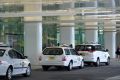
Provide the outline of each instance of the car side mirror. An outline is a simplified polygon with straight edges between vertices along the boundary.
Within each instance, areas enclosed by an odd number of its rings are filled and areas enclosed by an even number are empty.
[[[81,52],[79,55],[82,56]]]
[[[107,52],[110,50],[106,49],[104,50]]]
[[[27,59],[28,57],[29,56],[24,56],[24,59]]]

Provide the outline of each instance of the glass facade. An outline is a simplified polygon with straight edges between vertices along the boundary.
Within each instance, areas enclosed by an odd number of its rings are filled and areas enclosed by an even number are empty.
[[[42,24],[43,30],[43,39],[42,37],[43,41],[43,49],[48,46],[51,46],[55,45],[53,46],[57,45],[58,41],[58,37],[60,36],[57,36],[57,32],[59,35],[58,31],[59,33],[59,25],[54,21],[58,21],[58,17],[54,16],[44,16],[43,18],[42,16],[43,26]],[[51,23],[51,21],[52,21],[52,22]],[[55,23],[54,24],[54,22],[55,22]]]
[[[24,23],[22,19],[23,18],[3,18],[1,19],[0,28],[0,42],[6,43],[10,45],[12,47],[13,47],[19,51],[23,53],[24,51],[24,33],[23,35],[24,31],[24,24],[23,26]]]
[[[115,3],[118,8],[120,5],[120,0],[115,0]]]
[[[5,43],[9,45],[17,50],[22,53],[24,52],[24,22],[22,17],[8,17],[4,18],[0,18],[0,42]],[[15,5],[0,5],[0,12],[12,12],[23,11],[23,6]]]
[[[99,22],[98,25],[98,43],[103,45],[104,47],[104,22]]]
[[[42,16],[43,35],[42,40],[43,38],[43,48],[52,44],[57,45],[58,42],[59,44],[60,38],[59,39],[61,23],[62,24],[65,24],[62,26],[70,26],[71,23],[75,23],[74,28],[75,26],[75,44],[80,44],[85,42],[85,27],[86,27],[85,23],[87,22],[91,22],[91,24],[87,26],[93,27],[91,26],[93,26],[91,21],[99,23],[95,26],[98,27],[98,43],[105,45],[104,44],[104,37],[103,39],[104,33],[104,23],[102,22],[99,22],[99,20],[103,20],[103,21],[107,18],[108,19],[109,17],[104,15],[111,15],[114,13],[111,7],[112,7],[112,0],[22,0],[24,1],[18,0],[0,0],[0,14],[13,13],[20,13],[18,16],[17,14],[15,15],[19,17],[7,17],[3,18],[1,15],[0,20],[0,42],[8,43],[9,44],[17,49],[21,52],[23,52],[24,46],[24,21],[23,17],[27,15],[23,15],[23,14],[28,12],[28,14],[33,14],[38,13],[38,12],[42,14],[36,16],[35,17],[39,16],[37,17]],[[34,6],[39,6],[38,9],[34,9],[34,7],[32,7],[33,9],[30,8],[30,9],[25,10],[25,6],[27,6],[28,4],[29,7]],[[115,0],[115,3],[118,7],[120,2],[119,0]],[[65,19],[64,16],[67,16],[68,18],[69,19]],[[31,17],[34,18],[34,17],[34,16],[27,16],[27,17]],[[74,15],[74,18],[71,18],[71,16],[73,17]],[[40,6],[38,5],[42,5],[42,7]],[[45,15],[47,16],[43,16],[41,15]],[[96,17],[97,15],[97,18],[93,18]],[[50,11],[51,13],[51,14],[49,13]],[[117,11],[119,11],[118,9]],[[94,17],[91,17],[92,16]],[[34,20],[33,21],[34,23]]]
[[[57,45],[57,32],[58,28],[56,24],[50,24],[46,25],[48,24],[43,24],[43,39],[42,37],[43,41],[43,49],[46,47],[53,46]]]
[[[86,7],[95,7],[95,1],[76,1],[75,4],[75,8]]]
[[[75,25],[75,44],[80,44],[85,43],[85,32],[83,31],[85,31],[84,27],[85,27],[84,23],[79,23]]]

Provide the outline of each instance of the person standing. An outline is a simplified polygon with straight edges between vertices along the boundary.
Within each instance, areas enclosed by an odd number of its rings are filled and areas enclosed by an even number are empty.
[[[116,57],[119,62],[120,60],[120,46],[118,46],[116,52]]]

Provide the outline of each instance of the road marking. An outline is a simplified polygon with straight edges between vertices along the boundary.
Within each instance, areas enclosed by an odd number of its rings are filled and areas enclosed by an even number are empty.
[[[120,76],[114,76],[116,77],[111,77],[105,80],[120,80]]]

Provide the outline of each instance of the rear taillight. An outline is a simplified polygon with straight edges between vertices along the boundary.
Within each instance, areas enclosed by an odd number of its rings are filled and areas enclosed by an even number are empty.
[[[0,61],[0,64],[3,64],[3,61]]]
[[[43,60],[42,59],[41,55],[39,58],[39,61]]]
[[[64,56],[62,59],[62,61],[66,61],[68,59]]]

